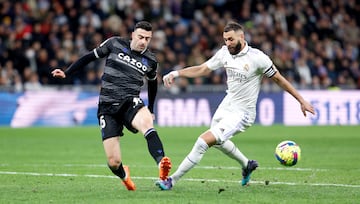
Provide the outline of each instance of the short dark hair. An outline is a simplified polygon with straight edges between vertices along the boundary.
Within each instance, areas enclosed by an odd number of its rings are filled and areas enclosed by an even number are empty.
[[[237,31],[239,30],[244,31],[243,26],[240,25],[240,24],[233,21],[229,21],[231,22],[228,22],[224,28],[224,32],[228,32],[234,30],[232,31]]]
[[[142,29],[146,30],[147,31],[152,31],[152,26],[150,22],[145,21],[141,21],[137,23],[136,24],[134,28],[134,31],[139,28]]]

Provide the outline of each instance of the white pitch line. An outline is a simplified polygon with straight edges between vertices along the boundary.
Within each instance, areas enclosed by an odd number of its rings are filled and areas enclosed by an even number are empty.
[[[98,175],[84,174],[86,175],[74,174],[67,174],[47,173],[25,172],[18,172],[0,171],[0,175],[18,175],[39,176],[45,176],[66,177],[80,177],[101,178],[117,178],[116,176]],[[306,183],[284,182],[274,182],[270,181],[269,185],[295,185],[310,186],[331,187],[339,187],[356,188],[360,188],[360,185],[341,184],[329,183]],[[205,179],[187,178],[181,179],[185,181],[199,182],[203,181],[208,182],[213,182],[217,183],[221,182],[234,183],[239,183],[239,181],[228,180],[212,179]],[[152,180],[156,180],[159,178],[155,177],[132,177],[133,179]],[[262,184],[266,185],[264,181],[256,181],[252,180],[251,183],[256,184]]]
[[[22,166],[56,166],[75,167],[83,167],[92,168],[107,167],[107,165],[103,164],[65,164],[61,165],[57,164],[22,164]],[[257,168],[263,170],[269,170],[288,171],[330,171],[329,169],[325,169],[307,168],[287,167],[261,167],[261,166]],[[236,166],[225,167],[221,166],[200,166],[202,165],[194,167],[194,168],[199,169],[223,169],[230,170],[234,169],[236,170],[240,170],[241,168],[240,166],[234,167]],[[143,165],[131,165],[132,167],[147,168],[152,168],[155,166]],[[0,164],[0,166],[11,166],[8,164]]]
[[[327,169],[319,169],[305,168],[287,167],[268,167],[258,167],[258,169],[265,170],[271,170],[288,171],[330,171]],[[228,167],[210,166],[198,166],[194,168],[205,169],[235,169],[240,170],[241,167]]]

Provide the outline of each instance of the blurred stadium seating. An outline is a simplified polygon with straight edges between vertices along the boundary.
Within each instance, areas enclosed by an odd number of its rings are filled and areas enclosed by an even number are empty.
[[[58,67],[65,68],[80,56],[98,45],[106,38],[113,35],[128,36],[135,22],[142,20],[151,21],[154,27],[151,49],[156,53],[160,63],[159,76],[184,66],[202,63],[211,56],[216,49],[223,44],[222,29],[227,20],[235,19],[246,27],[246,37],[250,45],[261,49],[271,57],[281,72],[299,89],[360,89],[359,47],[360,25],[360,8],[358,0],[338,1],[316,0],[307,1],[281,0],[268,1],[204,0],[126,0],[122,1],[114,0],[21,0],[2,0],[0,4],[0,90],[19,92],[26,90],[36,90],[56,86],[86,85],[86,87],[95,87],[99,86],[103,62],[102,60],[89,64],[84,70],[66,80],[53,79],[50,75],[51,69]],[[185,91],[206,85],[224,85],[225,75],[221,70],[208,77],[189,80],[182,79],[178,81],[178,91]],[[276,91],[271,81],[263,79],[263,91]]]

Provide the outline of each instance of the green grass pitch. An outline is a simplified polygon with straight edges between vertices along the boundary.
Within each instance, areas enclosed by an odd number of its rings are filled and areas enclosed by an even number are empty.
[[[236,135],[233,140],[244,154],[250,158],[258,160],[260,167],[253,173],[250,187],[240,186],[241,174],[240,166],[217,150],[212,148],[205,155],[201,163],[184,176],[171,191],[160,191],[154,184],[158,175],[157,167],[148,152],[146,142],[141,134],[131,134],[127,131],[121,139],[123,162],[130,167],[132,177],[137,186],[137,191],[129,193],[107,167],[98,127],[48,128],[22,128],[16,129],[0,127],[0,203],[132,203],[162,203],[166,204],[175,203],[183,204],[192,203],[322,203],[360,203],[360,126],[329,126],[289,127],[278,125],[268,127],[255,125],[242,134]],[[171,128],[157,127],[167,154],[173,161],[172,173],[191,149],[198,136],[207,127],[175,127]],[[274,153],[276,145],[283,140],[293,140],[299,144],[302,151],[302,158],[295,167],[283,167],[275,160]]]

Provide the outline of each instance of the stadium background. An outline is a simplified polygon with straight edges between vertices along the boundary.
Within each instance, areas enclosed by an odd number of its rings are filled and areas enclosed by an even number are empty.
[[[247,33],[246,37],[250,45],[261,49],[271,57],[280,71],[316,107],[317,116],[303,119],[296,103],[286,94],[282,92],[269,79],[264,79],[262,90],[259,100],[257,122],[264,125],[278,123],[289,125],[360,125],[360,69],[359,64],[360,8],[358,0],[340,1],[286,1],[276,0],[272,1],[198,0],[153,0],[149,1],[83,0],[79,1],[71,0],[56,1],[40,0],[8,1],[0,1],[0,126],[21,127],[43,125],[58,126],[91,125],[97,124],[96,114],[97,93],[102,72],[102,59],[90,64],[81,72],[66,80],[53,79],[49,72],[56,67],[65,68],[80,56],[97,46],[108,37],[115,35],[128,36],[136,21],[147,20],[153,24],[154,30],[151,48],[156,53],[160,63],[159,78],[160,91],[156,111],[158,125],[166,126],[195,126],[208,125],[212,113],[224,93],[224,83],[226,79],[223,71],[212,72],[212,76],[190,80],[179,79],[175,88],[166,91],[161,84],[161,76],[173,70],[180,69],[185,66],[202,63],[212,55],[216,49],[223,44],[222,28],[229,19],[234,19],[243,24]]]

